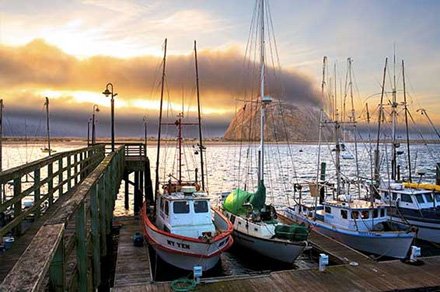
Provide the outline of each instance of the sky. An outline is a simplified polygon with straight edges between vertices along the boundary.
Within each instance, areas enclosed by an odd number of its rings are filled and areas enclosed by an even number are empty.
[[[97,134],[104,137],[110,134],[110,100],[101,93],[108,82],[113,82],[116,95],[116,136],[143,136],[143,117],[146,116],[151,136],[156,132],[160,92],[161,60],[163,54],[164,38],[168,39],[166,84],[165,88],[166,116],[171,120],[182,108],[191,118],[196,111],[193,41],[197,39],[203,123],[208,136],[222,136],[246,92],[244,57],[255,4],[252,0],[178,0],[156,1],[76,0],[67,1],[55,0],[26,1],[22,0],[0,0],[0,97],[4,99],[5,135],[44,134],[44,97],[50,97],[51,129],[53,136],[85,136],[94,103],[99,106],[100,111],[97,115]],[[281,70],[267,81],[282,87],[287,102],[319,106],[323,55],[329,58],[329,73],[336,66],[338,88],[345,82],[347,57],[353,58],[353,69],[356,111],[360,114],[367,101],[372,109],[377,106],[385,60],[388,56],[390,65],[385,88],[390,92],[393,68],[393,52],[396,52],[397,91],[400,99],[402,83],[400,64],[404,58],[409,105],[411,109],[425,108],[435,123],[440,125],[440,32],[440,1],[346,0],[274,0],[269,3]],[[277,92],[273,86],[270,89],[275,96]]]

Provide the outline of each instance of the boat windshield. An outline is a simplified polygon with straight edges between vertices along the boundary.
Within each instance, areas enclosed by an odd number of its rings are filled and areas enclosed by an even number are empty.
[[[426,194],[424,195],[427,201],[427,202],[432,203],[433,202],[433,198],[432,198],[431,194]]]
[[[173,212],[176,214],[185,214],[189,213],[189,202],[187,201],[177,201],[173,203]]]
[[[194,209],[195,213],[204,213],[208,212],[208,202],[206,201],[194,201]]]
[[[425,202],[422,195],[421,194],[417,194],[416,196],[418,203],[425,203]]]

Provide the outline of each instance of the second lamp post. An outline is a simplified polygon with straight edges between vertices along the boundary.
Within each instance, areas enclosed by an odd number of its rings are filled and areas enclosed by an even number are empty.
[[[117,96],[117,93],[114,93],[113,90],[113,85],[112,83],[108,83],[106,86],[105,91],[102,92],[106,97],[111,96],[111,140],[112,152],[116,151],[115,150],[115,141],[114,122],[114,97]]]

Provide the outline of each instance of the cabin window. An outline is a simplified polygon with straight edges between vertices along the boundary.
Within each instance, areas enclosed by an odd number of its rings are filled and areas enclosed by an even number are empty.
[[[378,209],[374,209],[373,212],[373,218],[377,218],[379,214],[379,213]]]
[[[347,219],[347,210],[341,210],[341,216],[343,219]]]
[[[169,202],[167,201],[165,201],[165,207],[164,205],[165,210],[165,214],[168,215],[169,215]]]
[[[406,194],[401,194],[401,200],[402,202],[413,203],[413,202],[410,195]]]
[[[432,196],[430,194],[426,194],[424,195],[426,200],[428,203],[432,203],[433,201]]]
[[[326,206],[325,209],[325,213],[331,213],[331,207]]]
[[[380,215],[381,217],[385,217],[385,209],[381,209],[380,211]]]
[[[392,199],[395,201],[397,198],[397,194],[395,193],[392,194]]]
[[[235,216],[231,214],[230,219],[231,223],[234,224],[235,222]]]
[[[164,200],[165,199],[161,198],[160,203],[160,209],[163,210],[164,208]]]
[[[364,219],[368,219],[369,217],[369,211],[367,210],[363,210],[361,213],[361,218]]]
[[[440,194],[435,194],[435,200],[440,203]]]
[[[416,200],[417,198],[418,203],[425,203],[425,202],[422,195],[421,194],[417,194],[419,195],[416,195]]]
[[[359,212],[357,211],[352,211],[351,214],[351,218],[354,219],[358,219],[359,217]]]
[[[194,209],[195,213],[204,213],[208,212],[208,205],[207,201],[194,201]]]
[[[189,213],[189,202],[187,201],[177,201],[173,203],[173,210],[174,214],[184,214]]]

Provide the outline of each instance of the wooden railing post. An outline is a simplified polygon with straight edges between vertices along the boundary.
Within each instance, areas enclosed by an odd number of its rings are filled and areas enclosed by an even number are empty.
[[[48,177],[49,179],[47,185],[49,197],[48,196],[49,207],[53,205],[54,200],[53,199],[53,162],[49,164],[48,165]]]
[[[76,215],[76,247],[77,245],[76,254],[77,259],[78,281],[78,290],[82,292],[88,291],[87,282],[87,249],[86,226],[86,217],[85,206],[84,202],[81,202]]]
[[[98,187],[97,183],[96,185],[92,187],[90,195],[91,220],[93,222],[91,223],[93,258],[93,278],[94,288],[96,288],[100,285],[101,273],[101,260],[100,262],[101,255],[100,251],[101,245],[100,240],[101,242],[100,232],[99,203],[99,194]]]
[[[63,158],[60,158],[58,161],[58,187],[59,185],[58,192],[59,192],[58,194],[60,198],[64,193],[63,174]]]
[[[71,172],[71,156],[69,156],[71,155],[67,156],[67,178],[68,182],[67,183],[68,187],[68,191],[70,191],[72,187],[71,182],[72,175]]]
[[[78,182],[78,154],[75,154],[74,157],[74,176],[75,186]]]
[[[61,236],[61,239],[50,266],[49,275],[49,285],[50,291],[63,292],[65,291],[65,271],[66,267],[65,263],[64,246],[64,241]]]
[[[39,218],[41,214],[41,206],[39,200],[40,202],[40,168],[36,168],[34,172],[34,188],[35,186],[34,193],[34,205],[38,205],[38,206],[35,210],[34,214],[35,218]]]
[[[106,214],[105,193],[105,181],[104,176],[102,176],[98,184],[98,195],[100,210],[99,217],[100,215],[100,223],[101,245],[101,256],[103,256],[107,255],[106,226]]]
[[[21,181],[21,177],[20,177],[13,179],[14,191],[14,197],[20,196],[21,194],[21,186],[22,188]],[[22,201],[20,198],[14,205],[14,217],[16,218],[21,214],[22,210]],[[18,224],[15,228],[15,235],[21,235],[21,224]]]

